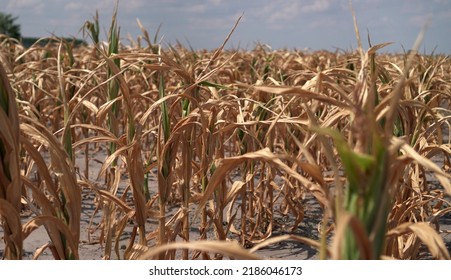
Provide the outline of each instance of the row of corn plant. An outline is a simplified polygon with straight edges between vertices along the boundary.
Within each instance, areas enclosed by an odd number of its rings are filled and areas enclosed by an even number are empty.
[[[37,45],[25,50],[15,43],[2,53],[2,61],[8,64],[4,80],[10,82],[18,111],[20,138],[18,149],[20,181],[25,191],[16,190],[24,205],[15,205],[16,219],[21,207],[34,212],[29,222],[22,226],[22,238],[11,239],[13,228],[3,230],[9,258],[18,258],[21,243],[38,225],[45,225],[51,240],[36,252],[36,259],[49,247],[55,258],[79,258],[80,192],[96,196],[89,235],[97,235],[106,259],[116,258],[205,259],[226,257],[255,258],[260,248],[288,240],[305,243],[318,249],[321,258],[419,258],[423,243],[435,258],[450,257],[437,230],[440,218],[449,212],[449,175],[445,172],[449,165],[449,94],[449,58],[440,55],[400,54],[379,54],[386,43],[351,52],[273,50],[260,44],[253,51],[224,49],[227,40],[215,51],[188,50],[179,44],[166,48],[155,38],[152,42],[148,33],[138,20],[143,36],[130,46],[122,46],[115,9],[106,44],[100,43],[98,15],[84,26],[92,38],[93,45],[76,47],[56,38],[45,46]],[[316,220],[318,229],[305,236],[311,222]],[[84,153],[84,167],[79,164],[80,152]],[[7,135],[1,141],[11,142]],[[141,46],[141,38],[148,46]]]

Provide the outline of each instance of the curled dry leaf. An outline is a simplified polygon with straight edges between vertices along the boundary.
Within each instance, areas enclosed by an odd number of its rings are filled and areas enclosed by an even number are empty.
[[[437,259],[446,260],[450,260],[450,254],[443,241],[439,234],[427,223],[423,222],[416,223],[406,223],[402,224],[386,233],[388,238],[394,238],[401,235],[408,233],[412,233],[416,235],[428,248],[433,257]]]

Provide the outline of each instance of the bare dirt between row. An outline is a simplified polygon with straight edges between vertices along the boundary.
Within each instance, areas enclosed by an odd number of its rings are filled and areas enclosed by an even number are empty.
[[[104,259],[104,245],[100,243],[101,235],[101,230],[98,228],[102,220],[102,209],[96,209],[96,197],[93,191],[84,187],[82,190],[82,207],[80,229],[80,238],[79,251],[80,259],[85,260],[100,260]],[[305,217],[302,223],[295,229],[291,231],[291,223],[293,223],[293,218],[276,212],[274,218],[275,222],[272,236],[287,234],[292,234],[310,238],[315,240],[319,240],[318,226],[322,218],[322,210],[314,198],[309,196],[304,199],[303,203],[305,211]],[[264,259],[309,260],[318,259],[318,251],[314,248],[296,241],[283,241],[258,250],[257,255]],[[27,260],[32,259],[36,250],[50,241],[44,227],[40,227],[24,240],[24,252],[23,259]],[[451,252],[451,212],[439,218],[439,229],[447,247]],[[101,151],[91,160],[89,168],[90,172],[91,180],[97,175],[101,166],[102,158],[105,159],[105,154]],[[118,247],[120,254],[119,259],[122,258],[125,249],[128,243],[133,225],[129,224],[121,237]],[[191,226],[190,231],[190,236],[191,240],[196,240],[199,236],[199,230],[198,223],[194,222]],[[53,256],[48,248],[37,258],[40,260],[53,260]],[[167,210],[167,217],[168,219],[174,215],[181,205],[170,205]],[[149,218],[145,230],[150,231],[158,227],[158,222]],[[25,223],[33,216],[30,211],[24,211],[22,217],[22,222]],[[420,258],[425,259],[432,258],[426,248],[423,248]],[[156,181],[151,181],[150,188],[155,194],[157,189]],[[4,249],[4,241],[0,242],[0,258],[2,257]],[[239,236],[230,234],[229,239],[239,240]],[[81,166],[82,158],[81,154],[76,162]],[[122,178],[124,184],[128,183],[128,178]],[[0,226],[0,235],[3,239],[3,230]],[[113,251],[111,258],[118,259]],[[194,204],[190,210],[194,212],[195,207]]]

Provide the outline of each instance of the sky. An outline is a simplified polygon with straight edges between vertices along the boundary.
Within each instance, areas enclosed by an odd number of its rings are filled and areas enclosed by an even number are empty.
[[[357,46],[357,39],[354,31],[352,14],[349,5],[349,0],[119,0],[118,20],[124,44],[129,44],[128,38],[135,39],[142,34],[137,22],[137,18],[147,30],[152,38],[161,24],[159,39],[165,45],[174,44],[178,41],[187,47],[191,45],[195,49],[214,49],[221,45],[239,17],[243,16],[226,47],[232,49],[252,49],[258,44],[266,44],[275,49],[285,48],[303,50],[354,50]],[[387,52],[407,50],[411,48],[421,30],[427,25],[423,43],[420,48],[420,52],[451,54],[451,0],[352,0],[364,48],[368,48],[368,34],[373,45],[381,43],[394,42],[382,50]],[[36,37],[55,35],[82,38],[81,28],[87,20],[91,20],[98,10],[102,34],[105,40],[110,23],[116,0],[80,0],[76,1],[62,0],[0,0],[0,11],[17,16],[23,36]]]

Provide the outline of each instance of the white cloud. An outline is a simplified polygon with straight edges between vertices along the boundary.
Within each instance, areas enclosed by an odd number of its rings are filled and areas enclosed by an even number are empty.
[[[16,11],[25,10],[32,10],[34,14],[39,15],[43,13],[44,9],[46,3],[42,0],[10,0],[6,6],[7,11],[8,10]]]
[[[37,5],[41,5],[43,1],[41,0],[10,0],[7,6],[8,9],[15,9],[30,8],[34,7]]]
[[[206,30],[204,29],[213,30],[228,30],[232,28],[234,24],[241,15],[241,14],[236,13],[238,14],[225,15],[227,16],[219,17],[207,17],[209,18],[201,17],[190,17],[188,21],[189,21],[189,25],[191,29],[198,30]]]
[[[312,15],[322,13],[330,10],[335,0],[302,0],[304,1],[296,0],[276,0],[274,1],[270,1],[256,12],[255,13],[256,17],[265,22],[269,24],[271,28],[276,29],[280,29],[288,23],[293,21],[297,18],[303,15]]]
[[[76,1],[78,2],[71,2],[67,3],[64,7],[64,10],[69,11],[78,11],[84,7],[86,6],[80,1]]]
[[[277,1],[272,1],[266,5],[261,8],[260,10],[255,13],[257,17],[271,24],[275,24],[287,21],[297,16],[300,12],[299,6],[299,2],[295,0],[291,0],[287,1],[275,0]]]
[[[186,8],[185,11],[189,13],[205,13],[207,9],[207,5],[205,4],[194,4],[196,5],[192,5]]]
[[[209,5],[210,4],[217,6],[221,4],[222,4],[223,1],[221,0],[209,0],[207,1]]]
[[[136,11],[146,6],[147,2],[144,0],[126,0],[128,1],[123,1],[123,4],[120,4],[120,8],[126,9],[124,10],[127,12],[131,12]]]
[[[327,10],[328,10],[331,5],[332,0],[315,0],[317,1],[313,1],[313,3],[308,3],[304,5],[301,6],[301,12],[306,13],[310,13],[323,12]]]
[[[185,7],[182,9],[186,12],[191,13],[205,13],[209,10],[211,10],[221,5],[222,5],[226,4],[221,0],[209,0],[205,1],[201,1],[201,3],[190,3]]]
[[[299,15],[300,11],[297,3],[290,3],[290,5],[287,5],[281,9],[276,10],[269,14],[267,21],[270,23],[280,23],[284,22],[289,21]]]

